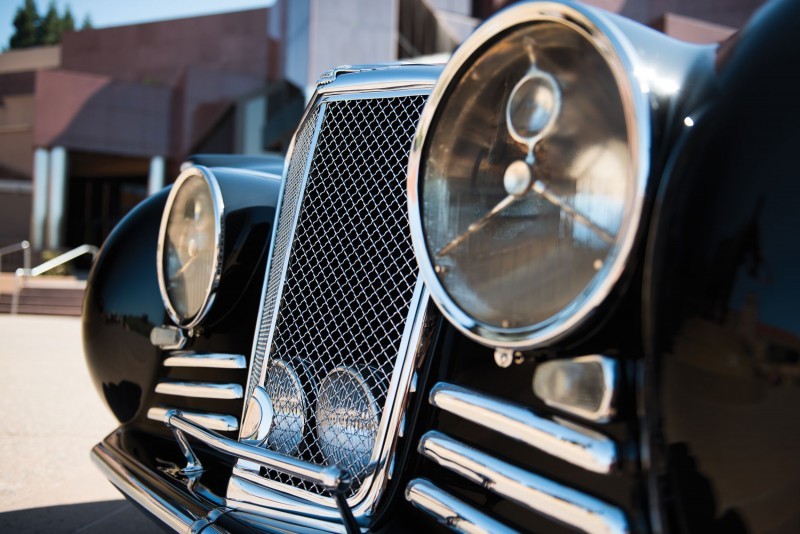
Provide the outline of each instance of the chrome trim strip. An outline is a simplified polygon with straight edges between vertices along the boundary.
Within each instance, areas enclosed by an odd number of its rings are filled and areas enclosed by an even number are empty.
[[[533,511],[586,532],[595,533],[627,533],[629,529],[624,513],[619,509],[583,493],[517,467],[461,443],[437,431],[430,431],[423,436],[419,444],[419,452],[436,463],[499,495],[528,508]]]
[[[165,413],[163,420],[168,427],[184,432],[214,449],[234,457],[252,462],[302,479],[321,486],[330,491],[340,491],[350,485],[350,477],[346,472],[335,466],[322,467],[259,447],[245,444],[216,434],[191,421],[188,415],[176,410],[170,410]]]
[[[162,381],[157,384],[155,388],[155,392],[160,394],[198,398],[220,399],[227,400],[241,399],[243,396],[243,389],[241,385],[232,383],[180,382],[182,381]]]
[[[278,200],[263,286],[253,344],[248,383],[248,397],[255,386],[264,384],[270,350],[273,340],[274,328],[280,308],[280,303],[291,253],[297,221],[302,204],[303,194],[325,113],[325,106],[313,104],[308,106],[300,123],[301,127],[295,132],[290,150],[287,154],[283,177],[283,183]],[[315,111],[317,114],[307,155],[303,163],[302,180],[299,187],[298,199],[291,215],[291,223],[282,223],[284,197],[297,137],[305,126],[305,121]],[[276,274],[275,269],[280,273],[274,300],[270,305],[269,329],[263,355],[258,357],[259,338],[267,305],[268,290],[271,277]],[[276,243],[282,224],[290,224],[288,237],[282,265],[272,266],[276,253]]]
[[[612,440],[590,429],[574,425],[568,427],[536,415],[529,409],[520,404],[513,403],[466,388],[443,382],[435,385],[429,396],[430,404],[442,410],[526,444],[572,464],[593,472],[604,474],[610,473],[617,463],[616,446]]]
[[[420,95],[420,91],[429,91],[442,72],[444,66],[438,65],[410,64],[399,64],[395,65],[384,65],[381,69],[374,66],[351,67],[359,70],[349,71],[339,70],[334,80],[317,87],[317,95],[328,95],[346,93],[401,91],[406,90]]]
[[[223,431],[236,431],[239,427],[239,423],[235,416],[202,412],[182,411],[183,416],[187,419],[210,430]],[[147,413],[147,418],[155,421],[164,422],[167,413],[176,408],[164,407],[151,407]]]
[[[450,322],[469,338],[489,347],[525,350],[538,347],[561,338],[590,319],[622,278],[642,222],[646,187],[650,170],[651,110],[648,94],[643,91],[639,74],[644,70],[641,55],[631,41],[604,12],[576,3],[529,2],[516,4],[498,13],[476,29],[456,51],[442,73],[421,116],[409,158],[408,179],[408,203],[410,227],[415,253],[422,273],[431,290],[432,296]],[[484,46],[511,28],[542,21],[550,21],[566,25],[585,36],[605,59],[618,84],[623,105],[635,175],[631,179],[631,201],[624,214],[624,225],[609,259],[592,281],[569,305],[543,322],[521,328],[505,329],[486,324],[473,318],[452,299],[435,273],[426,242],[421,215],[421,172],[440,105],[446,98],[451,85],[458,79],[466,64],[480,54]]]
[[[133,474],[130,470],[117,460],[114,454],[101,442],[94,447],[91,452],[91,459],[109,481],[125,495],[169,527],[178,532],[186,532],[197,518],[191,516],[187,512],[172,505],[153,491]]]
[[[271,353],[271,348],[273,343],[276,323],[280,312],[280,305],[285,283],[289,263],[291,259],[291,254],[295,239],[294,239],[301,210],[310,171],[326,112],[326,103],[320,103],[309,151],[304,166],[296,204],[293,208],[290,230],[287,241],[287,249],[284,255],[283,264],[280,268],[280,279],[277,289],[276,296],[270,320],[270,332],[268,336],[261,371],[258,381],[255,385],[265,385],[267,364]],[[276,221],[279,221],[280,214],[276,214]],[[277,232],[279,224],[274,225]],[[261,308],[265,307],[263,301]]]
[[[229,369],[246,369],[247,365],[246,356],[238,354],[210,353],[174,352],[164,360],[163,365],[166,367],[181,367],[204,368]]]
[[[471,534],[508,534],[517,532],[442,490],[426,479],[414,479],[409,483],[405,492],[406,499],[418,508],[432,516],[441,524],[455,531]]]
[[[202,322],[212,307],[221,278],[223,258],[224,223],[225,211],[224,202],[220,187],[215,176],[208,168],[201,166],[193,166],[182,172],[176,180],[168,196],[162,216],[159,229],[157,249],[157,277],[162,301],[169,316],[175,324],[183,328],[190,329]],[[205,181],[209,188],[211,195],[215,218],[214,222],[215,228],[214,250],[215,264],[207,285],[206,294],[203,304],[195,316],[186,318],[181,318],[169,300],[166,283],[163,271],[163,252],[169,215],[182,183],[194,176],[199,176]]]

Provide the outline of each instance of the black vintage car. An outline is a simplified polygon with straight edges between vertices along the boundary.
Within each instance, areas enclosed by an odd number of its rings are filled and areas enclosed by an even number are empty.
[[[794,71],[800,66],[799,1],[770,2],[737,36],[719,46],[688,45],[606,12],[572,3],[535,2],[513,5],[481,25],[444,67],[401,65],[338,68],[321,77],[282,167],[273,160],[197,159],[171,187],[137,207],[108,238],[93,268],[84,305],[83,329],[87,359],[94,381],[121,425],[93,449],[92,458],[114,485],[165,525],[181,531],[427,531],[441,525],[463,532],[560,531],[800,532],[800,424],[800,246],[796,235],[800,224],[800,100]]]

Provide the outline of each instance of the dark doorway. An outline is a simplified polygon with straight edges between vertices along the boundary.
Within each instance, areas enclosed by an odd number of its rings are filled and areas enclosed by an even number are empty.
[[[81,153],[70,153],[70,163],[66,212],[66,246],[71,248],[84,244],[100,246],[114,227],[130,210],[147,197],[147,186],[149,166],[149,160],[140,158],[119,157]]]

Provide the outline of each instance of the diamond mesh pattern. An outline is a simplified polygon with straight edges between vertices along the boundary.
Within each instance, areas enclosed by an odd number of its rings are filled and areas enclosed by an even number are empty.
[[[252,366],[251,377],[249,381],[247,399],[261,374],[271,322],[276,303],[280,279],[288,250],[291,233],[294,223],[295,211],[298,201],[318,115],[318,108],[310,114],[296,137],[294,149],[288,166],[286,180],[277,225],[272,261],[268,275],[268,281]]]
[[[326,462],[318,442],[315,410],[319,385],[334,368],[346,368],[360,375],[382,412],[418,274],[409,235],[406,210],[405,172],[413,134],[426,97],[422,96],[401,97],[337,101],[328,103],[313,157],[297,223],[269,357],[288,361],[300,378],[310,406],[304,438],[294,456],[323,466]],[[363,457],[366,444],[370,455],[374,443],[363,443],[363,432],[343,432],[337,443],[342,450],[336,456],[342,459]],[[343,460],[341,466],[355,475],[351,495],[361,486],[363,461]],[[269,478],[314,492],[320,491],[311,484],[267,470]],[[354,393],[334,391],[333,398]],[[353,417],[344,410],[340,410],[343,418]]]

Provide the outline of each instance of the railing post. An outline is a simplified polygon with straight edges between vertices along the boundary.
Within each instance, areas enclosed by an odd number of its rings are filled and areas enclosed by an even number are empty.
[[[24,269],[17,269],[15,273],[15,277],[14,290],[12,295],[11,312],[12,315],[18,315],[19,296],[21,289],[21,280],[24,273]]]
[[[31,266],[31,247],[29,242],[26,240],[21,243],[21,245],[23,248],[23,252],[24,256],[23,265],[25,272],[30,272]]]

